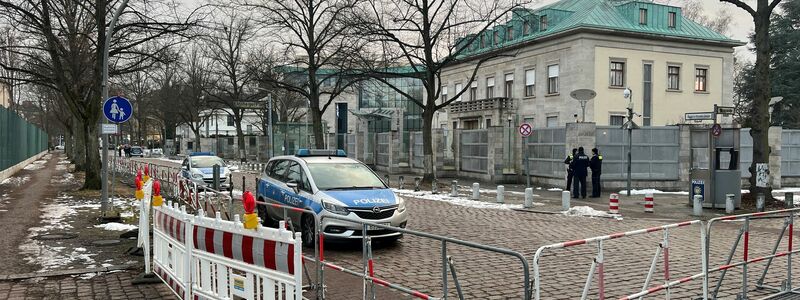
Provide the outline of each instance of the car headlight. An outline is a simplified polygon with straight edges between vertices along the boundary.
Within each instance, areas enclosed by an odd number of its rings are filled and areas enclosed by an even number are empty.
[[[336,214],[343,215],[348,215],[349,211],[345,207],[323,201],[322,204],[324,208],[324,209]]]
[[[405,206],[405,202],[403,198],[401,197],[397,197],[398,209],[397,209],[399,213],[400,213],[404,212],[406,208]]]

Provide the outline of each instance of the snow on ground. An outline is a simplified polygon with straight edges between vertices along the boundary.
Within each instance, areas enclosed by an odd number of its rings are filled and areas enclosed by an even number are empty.
[[[66,171],[68,169],[68,165],[64,164],[58,164],[55,169],[58,171]]]
[[[166,157],[160,157],[156,159],[160,160],[170,162],[178,164],[180,164],[184,161],[182,160],[176,160],[170,159]]]
[[[115,231],[128,231],[133,230],[138,228],[138,226],[129,224],[118,223],[114,222],[110,222],[110,223],[101,224],[93,226],[96,228],[102,228],[106,230]]]
[[[8,185],[19,186],[24,184],[30,180],[30,176],[25,175],[27,176],[17,177],[19,176],[10,177],[0,182],[0,185]]]
[[[631,190],[631,195],[644,195],[650,193],[655,194],[653,195],[660,194],[681,195],[689,195],[689,193],[685,191],[673,192],[666,192],[655,189],[645,189],[637,190],[639,189],[635,189]],[[627,194],[627,190],[623,190],[618,193],[621,194]]]
[[[63,165],[67,165],[71,164],[71,161],[68,159],[63,159],[57,162],[59,163],[56,164]]]
[[[459,185],[458,191],[463,192],[468,192],[471,196],[472,190],[472,186]],[[494,189],[489,189],[479,188],[479,193],[484,194],[496,194],[498,190]],[[506,194],[519,195],[524,196],[524,191],[522,192],[518,191],[514,191],[506,189],[505,192]],[[449,194],[451,187],[450,185],[444,186],[439,187],[440,192],[446,192]],[[533,197],[540,197],[542,196],[533,193]]]
[[[60,176],[53,176],[50,181],[53,184],[66,184],[74,182],[74,175],[71,173],[65,172],[67,173],[64,173]]]
[[[567,216],[575,216],[596,217],[613,218],[618,220],[622,220],[622,216],[615,214],[610,214],[606,212],[596,210],[588,206],[576,206],[572,207],[567,211],[561,213]]]
[[[560,188],[559,188],[548,188],[547,191],[555,192],[559,192],[564,190]]]
[[[442,201],[457,205],[476,208],[484,208],[506,210],[517,209],[521,209],[523,205],[517,204],[503,204],[471,200],[460,197],[452,197],[447,193],[433,194],[429,192],[421,191],[416,192],[412,190],[402,189],[391,189],[397,194],[401,196],[413,197],[419,199],[438,201]],[[538,206],[545,205],[542,203],[538,203],[534,202],[533,205]]]
[[[37,160],[29,164],[24,167],[25,170],[38,170],[44,168],[47,161],[45,160]]]

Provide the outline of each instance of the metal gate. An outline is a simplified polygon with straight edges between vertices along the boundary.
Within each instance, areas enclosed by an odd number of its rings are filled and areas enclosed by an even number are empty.
[[[464,171],[484,173],[488,172],[488,130],[482,129],[476,130],[464,130],[460,132],[460,157],[461,161],[460,166],[460,170]]]

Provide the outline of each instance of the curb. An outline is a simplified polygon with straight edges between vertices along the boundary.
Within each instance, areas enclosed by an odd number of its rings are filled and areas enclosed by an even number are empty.
[[[6,275],[0,275],[0,281],[4,281],[26,279],[41,277],[52,277],[83,274],[90,273],[99,273],[113,271],[133,269],[139,265],[137,264],[127,264],[123,265],[117,265],[105,267],[63,270],[44,272],[25,273]]]

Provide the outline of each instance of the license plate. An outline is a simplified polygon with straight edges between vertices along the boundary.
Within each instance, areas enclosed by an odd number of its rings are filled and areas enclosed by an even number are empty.
[[[384,228],[370,225],[367,225],[367,230],[370,231],[380,230],[384,230]],[[388,226],[390,226],[390,223],[376,223],[378,224]]]

